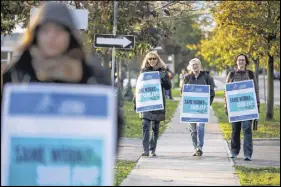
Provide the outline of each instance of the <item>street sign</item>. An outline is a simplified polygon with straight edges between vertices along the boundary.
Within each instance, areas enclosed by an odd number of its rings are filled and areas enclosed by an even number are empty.
[[[134,48],[135,44],[135,37],[132,35],[122,35],[104,34],[95,34],[94,38],[95,38],[94,48],[112,48],[114,47],[118,49],[130,49]]]
[[[1,186],[58,186],[109,186],[113,185],[115,152],[116,146],[116,99],[113,88],[108,86],[101,86],[54,84],[45,84],[33,83],[26,85],[5,85],[3,96],[3,101],[1,139]]]

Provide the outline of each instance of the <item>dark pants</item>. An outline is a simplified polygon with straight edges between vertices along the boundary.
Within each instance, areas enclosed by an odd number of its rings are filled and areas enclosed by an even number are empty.
[[[168,89],[170,90],[165,90],[165,94],[167,98],[172,99],[173,99],[172,94],[172,89]]]
[[[143,132],[143,149],[145,153],[148,153],[150,149],[153,152],[155,152],[158,138],[159,132],[160,121],[151,121],[146,119],[143,119],[142,125],[143,127],[142,134]],[[150,124],[152,122],[152,136],[150,140]]]
[[[236,156],[239,154],[240,148],[240,138],[241,126],[243,126],[244,138],[244,143],[243,148],[244,152],[244,156],[251,157],[252,155],[253,150],[252,133],[252,121],[250,120],[251,121],[236,122],[232,123],[232,128],[231,147],[231,153]]]

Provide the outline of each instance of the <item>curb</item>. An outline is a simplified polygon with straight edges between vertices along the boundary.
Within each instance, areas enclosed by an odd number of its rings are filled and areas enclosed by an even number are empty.
[[[134,169],[138,169],[140,165],[140,163],[141,155],[135,163],[135,165],[126,177],[126,178],[123,179],[123,181],[121,181],[119,186],[124,186],[122,185],[125,181],[126,180],[130,177],[131,177],[132,173]]]
[[[231,166],[234,166],[235,164],[232,158],[229,157],[231,157],[231,153],[229,149],[228,144],[226,140],[224,140],[225,149],[226,149],[229,162],[231,163]]]
[[[254,138],[251,140],[256,141],[280,141],[280,138]],[[230,139],[228,140],[223,140],[226,141],[227,143],[230,142]],[[241,139],[239,139],[243,142],[245,140]]]
[[[280,141],[280,138],[256,138],[254,139],[252,140],[254,141]],[[241,138],[241,140],[242,140],[242,139]]]
[[[235,168],[234,167],[235,165],[235,164],[232,158],[229,157],[231,157],[231,153],[230,151],[226,140],[224,140],[225,149],[226,149],[229,162],[231,163],[231,165],[234,169],[234,178],[236,179],[236,182],[238,186],[241,186],[240,179],[238,173],[237,173]]]

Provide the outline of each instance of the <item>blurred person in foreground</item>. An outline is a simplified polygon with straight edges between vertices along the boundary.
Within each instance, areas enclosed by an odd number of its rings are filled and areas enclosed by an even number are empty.
[[[6,71],[2,73],[1,90],[1,104],[4,85],[10,82],[15,82],[19,83],[28,82],[54,83],[77,84],[90,84],[111,85],[110,78],[106,73],[101,64],[91,62],[93,58],[87,55],[84,50],[81,37],[77,29],[70,11],[65,4],[53,2],[49,2],[42,5],[37,14],[32,21],[23,38],[23,41],[18,46],[19,57]],[[117,140],[116,151],[120,135],[123,123],[123,116],[121,110],[118,109],[118,121]]]

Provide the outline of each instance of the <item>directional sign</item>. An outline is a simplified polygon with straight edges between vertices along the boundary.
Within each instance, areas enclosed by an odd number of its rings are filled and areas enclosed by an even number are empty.
[[[115,35],[115,36],[112,34],[95,34],[95,40],[94,47],[97,48],[99,47],[104,48],[112,48],[114,47],[120,49],[130,49],[134,48],[135,42],[135,37],[132,35]]]

